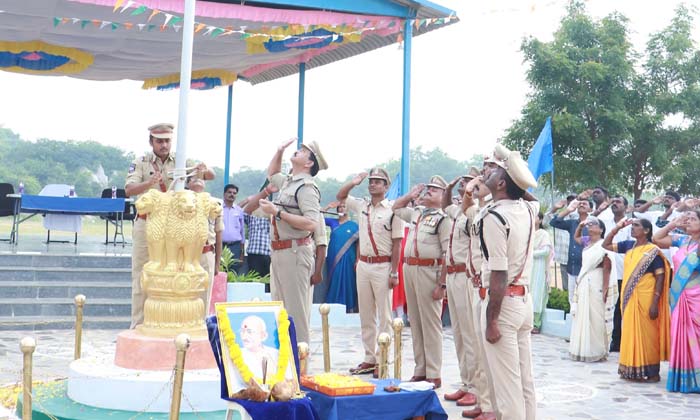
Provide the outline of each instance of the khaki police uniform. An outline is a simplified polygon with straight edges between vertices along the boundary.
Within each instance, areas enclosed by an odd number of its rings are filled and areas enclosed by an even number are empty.
[[[312,291],[310,280],[314,270],[315,259],[312,232],[296,229],[286,222],[272,217],[271,246],[271,275],[270,286],[272,299],[282,301],[287,311],[294,319],[298,341],[309,342],[309,328]],[[306,173],[293,176],[278,173],[270,177],[270,183],[279,187],[278,208],[285,212],[303,216],[320,224],[320,193],[311,175]]]
[[[141,288],[140,278],[143,267],[149,260],[146,233],[146,218],[138,217],[134,222],[132,233],[132,296],[131,319],[131,328],[143,323],[143,308],[146,297]],[[150,186],[150,189],[157,189],[165,192],[173,180],[172,172],[175,168],[175,156],[172,152],[164,162],[153,153],[149,152],[134,160],[129,167],[125,185],[144,182],[150,179],[156,171],[162,173],[162,183]]]
[[[393,245],[393,239],[403,239],[403,223],[399,217],[394,217],[392,209],[393,202],[386,199],[373,206],[370,199],[365,199],[349,196],[346,200],[346,211],[355,214],[359,223],[359,246],[360,255],[356,269],[358,302],[364,351],[364,363],[377,364],[379,356],[379,349],[377,343],[378,334],[384,332],[388,334],[392,333],[391,318],[391,304],[393,293],[389,286],[392,265],[391,261]]]
[[[216,266],[219,262],[215,261],[216,241],[216,234],[219,232],[223,232],[224,228],[223,217],[219,215],[217,218],[208,220],[208,232],[207,241],[203,248],[200,260],[200,264],[208,274],[209,278],[209,283],[206,291],[203,297],[203,302],[205,302],[205,314],[209,314],[209,310],[211,301],[213,281]]]
[[[420,208],[402,208],[394,211],[395,215],[414,226],[408,236],[405,244],[403,269],[407,304],[410,318],[415,364],[414,377],[441,378],[442,354],[442,324],[441,319],[442,299],[436,300],[432,299],[432,292],[439,283],[444,254],[449,242],[450,224],[445,213],[440,209],[418,207]]]
[[[493,271],[503,271],[507,272],[507,285],[497,323],[502,338],[492,345],[484,339],[487,364],[494,386],[498,418],[502,420],[536,420],[536,399],[532,371],[530,335],[533,325],[533,310],[531,298],[528,290],[533,259],[533,239],[535,228],[535,220],[539,211],[539,202],[510,199],[502,199],[487,205],[477,222],[480,227],[480,240],[484,258],[482,264],[482,281],[484,289],[479,289],[482,300],[482,324],[486,326],[489,297],[488,291]],[[505,170],[517,186],[523,190],[538,185],[518,152],[512,152],[501,145],[497,145],[490,160]]]
[[[446,282],[449,314],[452,328],[462,384],[460,389],[465,392],[475,393],[476,352],[477,353],[472,309],[473,305],[471,291],[468,287],[469,282],[466,271],[466,261],[470,243],[468,228],[468,219],[460,205],[450,205],[444,210],[450,218],[450,233],[447,251],[445,257],[445,263],[447,270]]]
[[[313,234],[314,248],[314,264],[312,274],[315,272],[318,258],[322,259],[321,266],[321,274],[322,278],[321,283],[325,280],[330,281],[330,279],[323,279],[324,270],[323,265],[325,262],[329,240],[326,227],[324,214],[319,212],[319,220],[317,224],[317,227]],[[311,285],[309,296],[311,300],[309,304],[313,307],[315,285]],[[323,247],[323,255],[318,255],[318,247]]]
[[[466,257],[467,276],[469,280],[467,285],[469,297],[472,304],[470,315],[474,328],[474,335],[472,339],[475,347],[475,369],[473,381],[477,398],[477,404],[483,412],[495,412],[493,401],[493,384],[486,366],[484,340],[484,326],[481,321],[482,301],[479,295],[479,289],[481,285],[481,274],[482,256],[479,236],[476,221],[479,214],[480,208],[475,204],[465,211],[470,239],[469,251]]]

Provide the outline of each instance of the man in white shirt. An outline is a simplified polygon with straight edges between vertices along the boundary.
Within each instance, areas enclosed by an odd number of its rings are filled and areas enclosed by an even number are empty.
[[[613,215],[613,219],[603,219],[606,230],[606,236],[612,232],[616,224],[625,218],[628,202],[625,197],[618,195],[612,198],[610,208]],[[612,340],[610,347],[610,352],[619,352],[621,335],[621,323],[622,319],[620,309],[620,301],[618,296],[613,321],[613,327]],[[618,285],[618,295],[621,289],[624,266],[624,254],[614,253],[613,269],[611,272],[611,280],[616,280]],[[631,234],[631,224],[618,231],[613,240],[614,243],[632,239]]]

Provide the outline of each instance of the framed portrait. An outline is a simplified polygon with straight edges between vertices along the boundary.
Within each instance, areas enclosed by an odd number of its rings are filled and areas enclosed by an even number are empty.
[[[216,304],[216,313],[221,344],[222,362],[230,398],[236,397],[254,381],[262,389],[271,389],[277,382],[291,381],[295,390],[299,390],[299,385],[289,331],[288,315],[281,302],[229,302]]]

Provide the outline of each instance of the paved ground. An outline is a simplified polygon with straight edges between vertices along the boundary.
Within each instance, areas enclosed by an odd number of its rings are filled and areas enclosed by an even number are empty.
[[[695,417],[700,409],[700,396],[667,393],[662,383],[654,384],[631,383],[617,379],[617,357],[616,353],[606,362],[588,364],[570,361],[567,356],[567,343],[560,339],[544,336],[533,336],[533,353],[538,401],[538,419],[675,419]],[[48,380],[66,376],[68,364],[72,358],[74,339],[71,330],[32,332],[4,332],[0,338],[0,385],[17,382],[21,377],[21,354],[18,341],[24,336],[30,335],[36,338],[38,345],[34,359],[34,380]],[[360,361],[362,354],[359,330],[352,328],[337,328],[331,330],[333,372],[343,372]],[[83,350],[85,354],[114,354],[116,330],[89,330],[84,333]],[[454,391],[458,382],[458,372],[455,359],[451,332],[447,329],[444,340],[443,388],[438,392],[441,398],[443,393]],[[323,363],[320,331],[313,331],[311,346],[313,353],[310,366],[311,372],[321,372]],[[410,378],[413,365],[410,347],[410,331],[404,330],[404,359],[403,378]],[[461,409],[452,403],[442,402],[451,420],[460,418]],[[662,378],[665,379],[666,366],[662,366]]]

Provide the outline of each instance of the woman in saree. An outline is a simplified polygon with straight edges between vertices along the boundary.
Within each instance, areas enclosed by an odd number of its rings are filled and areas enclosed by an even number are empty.
[[[670,271],[669,264],[658,247],[651,243],[652,237],[652,224],[644,219],[624,219],[617,223],[610,234],[604,240],[603,247],[608,250],[625,254],[621,301],[622,323],[622,333],[618,372],[621,378],[636,381],[659,382],[659,370],[661,360],[668,360],[670,345],[670,318],[668,298]],[[631,240],[612,243],[614,237],[619,230],[631,224]]]
[[[671,324],[671,350],[669,362],[669,370],[666,387],[669,391],[687,393],[700,393],[700,325],[698,321],[700,317],[700,249],[697,245],[700,241],[700,210],[686,211],[683,216],[673,220],[655,234],[652,240],[661,248],[678,247],[678,251],[673,255],[674,275],[670,292]],[[685,234],[671,234],[677,228],[683,229]]]
[[[603,238],[605,234],[605,224],[596,217],[589,216],[586,220],[580,223],[577,228],[573,239],[584,247],[582,254],[582,267],[576,283],[571,311],[573,318],[569,349],[569,355],[574,360],[586,362],[606,361],[612,334],[612,325],[615,303],[617,299],[617,283],[610,281],[614,265],[612,256],[603,247]],[[589,236],[584,237],[582,233],[585,227]]]
[[[326,277],[329,281],[329,287],[326,297],[326,302],[345,304],[347,311],[354,311],[357,307],[357,291],[355,269],[355,265],[357,258],[357,245],[359,236],[357,223],[349,219],[345,211],[345,203],[337,203],[337,211],[339,215],[337,227],[332,230],[327,251],[326,264]]]
[[[549,269],[553,255],[553,250],[548,231],[542,228],[543,213],[539,213],[536,223],[536,229],[533,239],[533,261],[531,283],[531,293],[533,304],[534,317],[532,334],[539,334],[542,323],[542,316],[546,307],[549,295]]]

